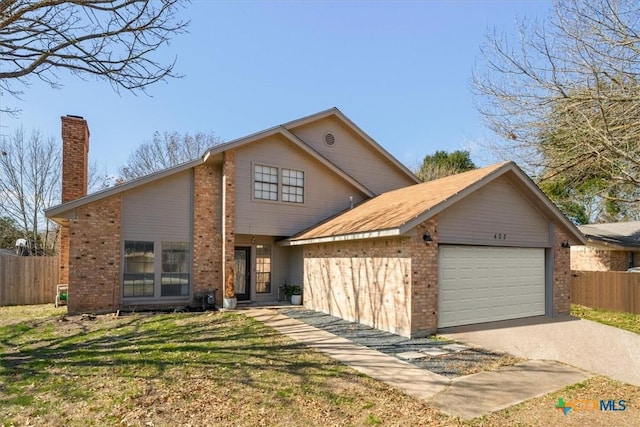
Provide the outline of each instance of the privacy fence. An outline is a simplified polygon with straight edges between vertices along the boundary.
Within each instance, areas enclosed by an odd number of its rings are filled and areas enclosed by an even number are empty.
[[[604,271],[572,271],[571,290],[571,302],[577,304],[593,308],[640,314],[640,273],[635,273]]]
[[[0,256],[0,306],[11,305],[21,305],[53,303],[55,299],[56,289],[58,282],[58,257],[10,257]]]

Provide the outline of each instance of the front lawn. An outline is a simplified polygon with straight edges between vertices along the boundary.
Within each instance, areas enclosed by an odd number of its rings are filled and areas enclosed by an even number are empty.
[[[60,316],[66,310],[40,306],[44,311],[40,314],[36,308],[0,307],[0,419],[7,425],[85,426],[90,425],[170,425],[174,426],[239,425],[387,425],[391,424],[418,425],[447,424],[449,419],[426,405],[301,345],[240,314],[194,313],[155,315],[136,315],[120,317],[100,316],[93,320],[71,317],[65,322]]]
[[[605,310],[595,309],[579,305],[572,304],[571,309],[571,315],[607,325],[616,327],[640,334],[640,314],[636,314],[620,312],[616,312]]]
[[[246,426],[416,426],[581,425],[640,425],[640,389],[598,377],[580,384],[465,423],[441,413],[428,404],[362,375],[322,354],[298,344],[240,313],[189,313],[156,315],[98,316],[95,320],[63,316],[64,308],[54,309],[50,306],[0,307],[0,425],[73,426],[102,425],[127,426],[204,426],[213,425]],[[563,414],[553,408],[559,396],[565,399],[628,399],[629,411],[615,414]]]

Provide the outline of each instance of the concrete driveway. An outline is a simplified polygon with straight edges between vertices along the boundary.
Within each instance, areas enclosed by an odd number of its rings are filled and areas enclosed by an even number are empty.
[[[567,316],[560,316],[555,318],[538,317],[443,329],[440,334],[453,340],[481,347],[490,350],[509,353],[513,355],[529,359],[554,360],[640,387],[640,335],[594,322]]]

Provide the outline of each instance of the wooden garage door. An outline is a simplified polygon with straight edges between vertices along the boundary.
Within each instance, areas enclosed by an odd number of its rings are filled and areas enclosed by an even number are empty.
[[[439,327],[446,327],[533,316],[545,314],[545,250],[541,248],[518,248],[442,245],[439,249]]]

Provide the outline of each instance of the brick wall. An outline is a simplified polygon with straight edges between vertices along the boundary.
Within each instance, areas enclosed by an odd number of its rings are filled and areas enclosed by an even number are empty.
[[[221,211],[220,200],[220,169],[212,165],[206,164],[194,168],[194,201],[193,224],[193,290],[195,295],[199,292],[205,293],[213,289],[219,289],[216,293],[216,301],[220,302],[223,290],[222,281],[221,225],[220,218]]]
[[[228,293],[233,295],[233,282],[228,280],[233,276],[233,269],[235,253],[234,251],[235,247],[235,153],[232,151],[224,151],[223,176],[226,176],[225,183],[225,234],[224,238],[225,252],[225,258],[224,263],[226,283]]]
[[[571,270],[594,271],[626,271],[628,267],[628,251],[622,251],[602,250],[587,246],[582,245],[571,247]]]
[[[104,313],[113,311],[119,308],[120,298],[120,270],[121,248],[120,238],[121,200],[120,196],[113,196],[76,209],[76,218],[69,221],[69,293],[68,310],[69,314],[77,314],[90,312],[97,313]]]
[[[309,245],[304,247],[304,286],[303,297],[305,307],[330,314],[404,336],[411,336],[411,238],[395,238],[363,240]]]
[[[415,236],[411,239],[412,253],[412,305],[411,314],[412,318],[411,336],[416,337],[423,337],[436,332],[438,325],[438,260],[439,262],[437,229],[438,219],[436,215],[417,227]],[[431,244],[426,244],[422,238],[426,232],[434,239]]]
[[[571,271],[570,261],[571,253],[570,248],[562,248],[562,242],[567,241],[567,237],[564,232],[556,228],[555,234],[554,253],[553,288],[553,315],[566,314],[570,312],[570,293]]]

